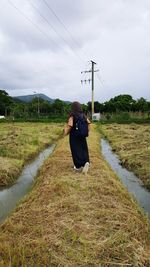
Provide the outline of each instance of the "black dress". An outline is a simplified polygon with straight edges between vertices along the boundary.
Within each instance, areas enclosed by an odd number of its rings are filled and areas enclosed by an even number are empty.
[[[69,137],[71,151],[74,164],[76,168],[79,168],[84,166],[86,162],[89,162],[89,157],[88,148],[87,144],[86,137],[79,137],[75,135],[75,124],[77,119],[78,118],[73,116],[73,126],[70,133],[70,139]]]

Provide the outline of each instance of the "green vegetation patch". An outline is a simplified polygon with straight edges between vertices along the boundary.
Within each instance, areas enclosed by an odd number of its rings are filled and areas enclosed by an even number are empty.
[[[16,179],[22,167],[26,162],[30,160],[41,151],[41,150],[49,145],[61,135],[62,131],[62,124],[47,123],[0,123],[0,156],[1,160],[0,167],[0,185],[7,185]]]
[[[150,189],[150,163],[149,165],[150,159],[150,125],[126,124],[127,125],[116,124],[112,124],[110,125],[104,125],[100,126],[100,128],[103,134],[110,142],[114,151],[118,154],[121,160],[122,164],[128,168],[130,170],[131,170],[141,178],[145,186]]]

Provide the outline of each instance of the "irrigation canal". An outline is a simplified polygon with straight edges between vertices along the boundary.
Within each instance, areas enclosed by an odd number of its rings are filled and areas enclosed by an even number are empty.
[[[56,145],[52,145],[41,152],[37,158],[31,163],[25,166],[22,172],[17,181],[13,186],[6,188],[2,188],[0,191],[0,222],[3,222],[5,219],[15,207],[19,200],[28,193],[31,189],[35,178],[37,174],[43,163],[53,151]],[[134,196],[143,209],[147,212],[150,218],[150,192],[143,187],[141,181],[137,178],[135,174],[129,171],[125,168],[121,166],[120,161],[117,155],[113,153],[110,145],[106,140],[102,138],[101,141],[102,153],[105,158],[120,179],[127,188],[129,192],[131,192]]]
[[[127,188],[129,192],[131,192],[139,204],[148,214],[148,215],[150,219],[150,193],[147,189],[143,187],[141,180],[132,172],[127,170],[126,168],[121,166],[121,163],[118,156],[113,152],[111,147],[108,141],[107,140],[102,138],[101,141],[102,154],[110,165],[111,167]]]
[[[55,145],[51,145],[40,153],[36,159],[31,163],[25,166],[21,174],[14,185],[10,187],[6,188],[6,187],[0,190],[0,222],[3,222],[5,219],[15,207],[16,205],[22,197],[26,195],[31,189],[35,178],[39,170],[44,162],[53,151],[55,147]]]

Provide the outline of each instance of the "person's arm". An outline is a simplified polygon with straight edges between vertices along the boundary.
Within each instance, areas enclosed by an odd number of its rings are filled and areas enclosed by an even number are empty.
[[[67,124],[64,129],[64,136],[68,135],[70,133],[71,129],[73,126],[73,119],[72,115],[69,119]]]
[[[91,123],[89,119],[87,118],[88,127],[88,131],[90,131],[90,125]]]

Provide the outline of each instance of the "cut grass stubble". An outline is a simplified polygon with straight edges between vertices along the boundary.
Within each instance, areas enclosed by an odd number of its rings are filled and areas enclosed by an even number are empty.
[[[123,165],[127,167],[128,169],[132,171],[142,180],[144,185],[149,189],[150,189],[150,163],[149,165],[150,159],[150,125],[143,125],[131,124],[123,125],[117,124],[114,124],[110,125],[104,125],[100,127],[100,128],[104,135],[110,142],[114,151],[118,154]]]
[[[100,154],[99,147],[99,135],[93,129],[89,139],[90,154],[91,158],[91,168],[87,176],[73,172],[71,157],[67,138],[60,141],[52,157],[47,160],[41,171],[34,189],[21,205],[17,208],[14,214],[1,226],[0,243],[0,253],[1,259],[0,266],[48,266],[118,266],[150,266],[150,239],[149,235],[150,231],[150,222],[111,170]]]
[[[49,145],[61,135],[62,129],[62,124],[56,124],[48,123],[50,124],[36,123],[1,123],[0,126],[0,186],[4,186],[12,184],[17,178],[19,174],[25,163],[31,160],[43,149]]]

